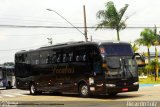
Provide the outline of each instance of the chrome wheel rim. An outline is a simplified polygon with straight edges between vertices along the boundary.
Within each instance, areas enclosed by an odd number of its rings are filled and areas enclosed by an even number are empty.
[[[34,85],[31,85],[31,93],[35,93],[35,89]]]
[[[84,96],[88,94],[88,87],[85,85],[83,85],[81,89],[82,96],[83,94]]]

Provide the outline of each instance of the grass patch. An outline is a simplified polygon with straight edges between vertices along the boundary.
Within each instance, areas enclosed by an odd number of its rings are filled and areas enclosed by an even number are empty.
[[[155,81],[155,78],[153,76],[151,81],[151,77],[147,77],[149,78],[141,79],[143,78],[139,79],[139,83],[142,84],[160,84],[160,78],[159,76],[158,80]]]

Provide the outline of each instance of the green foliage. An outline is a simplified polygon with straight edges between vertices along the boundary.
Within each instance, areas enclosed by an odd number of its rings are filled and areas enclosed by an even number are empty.
[[[143,79],[139,79],[140,84],[160,84],[160,79],[156,81],[154,81],[154,78],[152,81],[150,75],[148,78]]]
[[[153,46],[153,42],[154,43],[156,38],[153,31],[152,30],[147,28],[148,29],[144,29],[141,33],[140,36],[141,37],[134,42],[138,43],[140,45],[147,46],[149,48],[152,44]]]
[[[156,24],[154,30],[155,40],[153,44],[156,45],[160,45],[160,35],[158,34],[157,33],[157,29]],[[154,43],[157,42],[156,44]]]
[[[151,31],[153,30],[148,28],[146,29],[144,29],[140,34],[140,38],[136,40],[135,39],[135,43],[139,44],[140,45],[147,46],[148,50],[148,64],[150,61],[150,53],[149,48],[153,45],[156,40],[155,31]]]
[[[152,60],[149,64],[145,66],[145,69],[148,70],[155,70],[156,65],[158,62],[158,67],[160,67],[160,63],[155,60]]]
[[[157,62],[154,60],[153,60],[149,63],[147,63],[149,64],[145,66],[146,71],[147,70],[151,70],[150,71],[154,70]]]
[[[101,19],[101,21],[97,26],[96,30],[99,29],[101,29],[105,27],[109,27],[113,29],[116,29],[117,31],[117,39],[120,40],[119,36],[119,32],[121,29],[125,29],[126,26],[125,21],[129,18],[127,18],[124,20],[122,20],[122,18],[129,5],[127,4],[118,11],[117,10],[113,2],[112,1],[108,1],[110,2],[107,2],[105,6],[107,8],[104,10],[99,10],[97,13],[97,18],[100,19]]]
[[[132,44],[132,48],[134,52],[134,53],[138,51],[139,48],[137,43],[133,43],[135,44]]]

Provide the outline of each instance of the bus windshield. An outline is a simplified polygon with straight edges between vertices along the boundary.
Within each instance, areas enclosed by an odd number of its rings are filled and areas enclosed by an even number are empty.
[[[128,44],[114,44],[110,45],[104,45],[102,46],[104,50],[102,51],[104,52],[100,52],[106,55],[107,56],[117,56],[118,54],[118,56],[133,55],[133,52],[131,46]]]
[[[114,77],[129,77],[127,78],[132,77],[137,77],[137,71],[136,73],[137,69],[137,65],[135,60],[134,59],[133,60],[131,56],[127,57],[122,57],[124,58],[116,56],[115,56],[113,57],[106,57],[106,63],[107,61],[108,70],[111,72],[108,72],[109,76]]]
[[[107,57],[106,59],[108,67],[111,69],[120,69],[120,65],[121,67],[120,62],[120,58],[118,57]]]
[[[137,75],[137,66],[134,58],[133,60],[132,58],[134,54],[133,52],[130,44],[118,44],[114,43],[116,44],[107,44],[100,47],[100,51],[103,57],[104,62],[108,63],[107,64],[108,70],[105,71],[107,71],[107,75],[112,78],[114,77],[117,78],[117,77],[124,78],[136,77]]]

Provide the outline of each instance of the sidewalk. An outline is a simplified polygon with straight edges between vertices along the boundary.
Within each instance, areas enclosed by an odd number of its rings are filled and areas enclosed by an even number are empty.
[[[147,87],[151,87],[160,86],[160,84],[139,84],[140,88]]]

